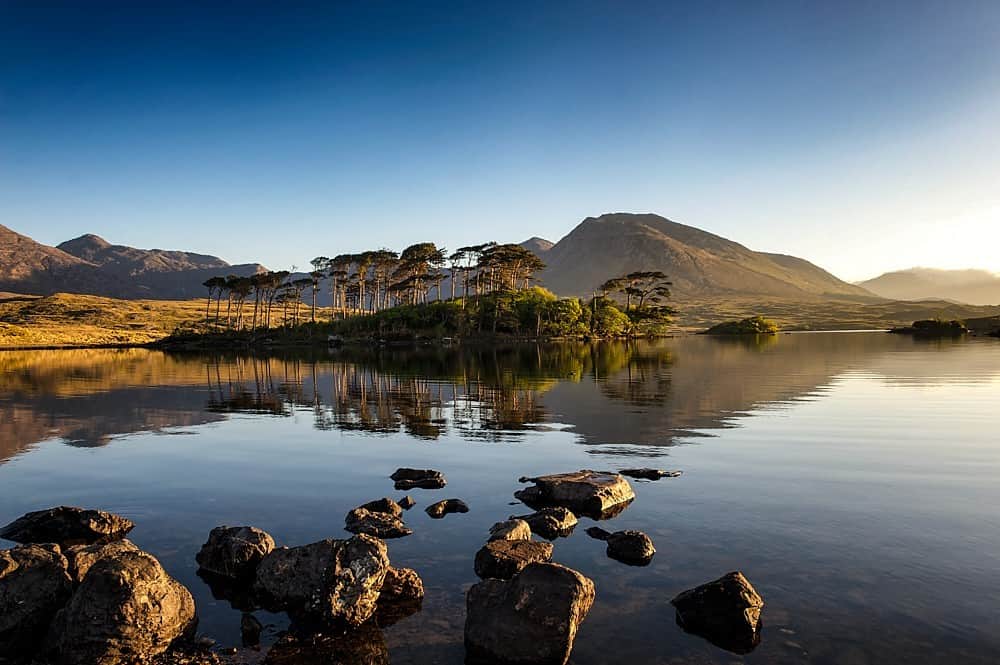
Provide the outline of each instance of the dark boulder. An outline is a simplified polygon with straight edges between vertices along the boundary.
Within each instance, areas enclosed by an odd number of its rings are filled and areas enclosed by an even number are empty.
[[[396,503],[405,510],[408,510],[413,507],[416,503],[412,496],[406,495]]]
[[[562,507],[546,507],[528,515],[516,516],[511,516],[509,520],[523,520],[528,524],[531,531],[547,539],[552,540],[559,537],[566,537],[572,533],[578,521],[575,515],[569,509]]]
[[[450,513],[465,513],[469,512],[469,508],[465,502],[459,499],[447,499],[435,503],[429,506],[425,509],[428,515],[435,519],[439,519]]]
[[[286,610],[294,621],[309,625],[330,626],[359,626],[373,616],[389,564],[385,543],[377,538],[362,534],[347,540],[335,540],[329,539],[298,547],[276,549],[266,556],[258,567],[255,588],[270,609]]]
[[[408,568],[398,568],[390,567],[387,571],[379,597],[375,618],[379,627],[386,627],[392,625],[404,618],[421,610],[424,593],[424,589],[422,581],[416,571]]]
[[[666,470],[650,468],[636,468],[632,469],[622,469],[620,472],[622,475],[638,479],[651,480],[655,481],[664,478],[672,478],[682,476],[682,472],[678,470]]]
[[[415,488],[430,489],[438,489],[443,488],[446,484],[446,480],[441,472],[434,470],[426,469],[426,470],[406,468],[398,468],[390,477],[395,483],[395,489],[404,491]]]
[[[644,532],[633,530],[626,530],[610,533],[598,527],[587,528],[587,534],[592,537],[607,542],[606,552],[608,557],[630,565],[644,566],[649,564],[656,552],[653,542]]]
[[[760,643],[760,614],[764,603],[761,597],[742,573],[737,571],[729,573],[716,580],[679,594],[671,602],[676,609],[676,622],[686,631],[703,637],[721,648],[740,654],[749,653]]]
[[[127,539],[122,539],[104,543],[97,543],[90,545],[78,545],[69,547],[63,550],[68,562],[68,570],[71,577],[77,584],[81,583],[89,569],[99,560],[125,552],[134,552],[140,549]]]
[[[98,560],[90,569],[66,606],[57,614],[46,639],[46,650],[59,665],[121,665],[143,662],[167,650],[172,642],[192,632],[195,626],[195,605],[192,597],[186,588],[168,575],[156,559],[148,553],[127,551]]]
[[[241,616],[241,621],[240,628],[242,645],[246,647],[254,647],[260,644],[261,635],[263,631],[263,626],[259,620],[251,613],[244,612]]]
[[[595,596],[593,581],[573,570],[554,563],[535,563],[528,566],[509,581],[487,579],[471,587],[466,596],[467,611],[464,637],[468,664],[564,665],[569,659],[578,627],[588,614]]]
[[[126,518],[103,511],[64,506],[60,506],[44,510],[28,513],[0,529],[0,538],[20,543],[55,543],[64,546],[105,542],[121,538],[134,528],[134,523]]]
[[[624,477],[616,473],[587,470],[534,477],[522,477],[519,482],[530,482],[534,485],[515,492],[515,497],[532,507],[549,506],[560,506],[568,508],[575,513],[597,519],[603,519],[621,512],[635,497],[633,489]]]
[[[489,542],[476,553],[474,564],[475,574],[481,578],[509,579],[532,563],[547,562],[551,559],[554,548],[552,544],[527,540],[495,540]]]
[[[211,530],[207,541],[196,555],[196,560],[202,570],[218,576],[234,579],[252,579],[261,560],[274,549],[275,545],[273,538],[265,532],[252,526],[240,526],[236,527],[220,526]]]
[[[404,537],[412,534],[412,530],[406,526],[400,518],[392,513],[382,512],[373,512],[363,507],[359,507],[349,512],[345,519],[345,530],[357,534],[365,534],[384,539]]]
[[[528,523],[522,519],[510,519],[503,522],[495,523],[490,529],[489,541],[502,540],[530,540],[532,535],[531,529]]]
[[[15,659],[26,658],[37,649],[55,615],[70,598],[73,588],[72,582],[67,570],[68,564],[57,545],[21,545],[9,550],[0,550],[0,660],[4,657]]]

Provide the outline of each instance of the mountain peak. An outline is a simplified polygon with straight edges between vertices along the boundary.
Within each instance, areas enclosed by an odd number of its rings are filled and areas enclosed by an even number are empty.
[[[537,236],[534,236],[518,244],[522,247],[537,255],[543,254],[547,252],[556,244],[551,241]]]
[[[696,297],[747,294],[813,298],[827,295],[871,297],[864,289],[842,281],[805,260],[753,251],[738,243],[695,227],[675,222],[657,214],[615,212],[585,219],[546,253],[544,261],[549,265],[541,277],[547,287],[562,295],[586,295],[595,291],[608,279],[638,270],[661,271],[667,274],[674,284],[673,291],[680,297]]]

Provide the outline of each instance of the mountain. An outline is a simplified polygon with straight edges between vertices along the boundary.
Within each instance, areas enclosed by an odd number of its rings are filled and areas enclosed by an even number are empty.
[[[540,280],[549,289],[561,295],[585,296],[594,292],[607,279],[638,270],[649,271],[658,270],[666,273],[672,282],[675,295],[682,297],[699,297],[731,294],[813,298],[820,297],[845,297],[872,299],[873,294],[861,287],[847,283],[805,260],[796,257],[754,251],[728,239],[652,214],[613,213],[586,219],[540,257],[548,264]]]
[[[94,234],[87,234],[58,245],[57,249],[98,266],[106,273],[124,281],[136,283],[143,297],[159,299],[187,299],[204,295],[205,289],[202,283],[211,277],[232,275],[249,276],[265,269],[259,264],[231,265],[218,257],[183,251],[154,249],[147,250],[121,245],[114,245]]]
[[[555,243],[545,239],[537,237],[533,237],[518,244],[523,248],[527,249],[541,258],[543,258],[546,253],[554,247]]]
[[[859,285],[880,296],[891,299],[904,300],[944,299],[976,305],[1000,304],[1000,275],[983,270],[947,270],[918,267],[884,274],[872,279],[859,283]]]
[[[205,290],[202,283],[213,275],[251,275],[265,268],[257,264],[231,265],[216,257],[179,251],[145,250],[109,243],[98,236],[87,234],[52,248],[0,225],[0,292],[46,295],[60,292],[97,295],[128,299],[185,299],[204,296]]]
[[[98,293],[121,298],[133,297],[138,293],[132,286],[104,273],[98,266],[55,248],[41,244],[0,224],[0,291],[31,294],[48,294],[56,292],[79,293]]]

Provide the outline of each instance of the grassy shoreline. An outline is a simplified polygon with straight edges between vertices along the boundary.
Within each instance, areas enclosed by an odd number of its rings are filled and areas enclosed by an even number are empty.
[[[130,301],[76,294],[58,294],[51,296],[8,296],[0,298],[0,350],[84,349],[89,348],[163,348],[163,341],[182,330],[202,334],[210,330],[205,325],[206,301],[202,299],[183,301],[136,300]],[[679,311],[674,322],[665,333],[669,336],[700,332],[715,324],[759,314],[776,321],[783,332],[834,330],[881,330],[910,325],[917,320],[936,317],[963,320],[979,335],[1000,327],[1000,306],[970,306],[934,301],[921,303],[890,301],[875,303],[852,303],[839,300],[829,301],[757,300],[743,296],[728,299],[680,300],[675,303]],[[349,335],[337,327],[345,325],[339,320],[330,324],[330,308],[319,308],[312,339],[295,338],[285,339],[282,327],[256,333],[257,338],[271,338],[274,342],[261,344],[247,333],[234,342],[226,342],[221,348],[256,348],[272,346],[326,346],[327,334],[340,334],[346,343],[370,344],[380,336],[371,334]],[[463,343],[499,343],[538,338],[534,336],[490,335],[486,330],[471,336],[457,336],[444,331],[414,331],[406,342],[437,340],[450,336],[461,337]],[[298,320],[310,318],[309,308],[301,307]],[[224,306],[219,316],[224,319],[226,314]],[[298,324],[299,329],[313,324]]]

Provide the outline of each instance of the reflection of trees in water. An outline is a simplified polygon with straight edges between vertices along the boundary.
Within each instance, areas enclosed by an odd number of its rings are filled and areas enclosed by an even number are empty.
[[[313,359],[240,357],[215,358],[205,364],[210,397],[207,408],[214,412],[237,412],[289,416],[297,409],[310,409],[317,429],[387,434],[402,431],[419,438],[436,439],[447,433],[449,426],[464,437],[492,440],[518,435],[546,416],[538,395],[553,382],[541,378],[544,373],[538,369],[543,356],[520,349],[512,356],[499,350],[469,354],[453,353],[416,353],[409,359],[395,351],[385,355],[364,353],[360,362],[349,356],[342,361],[324,362]]]

